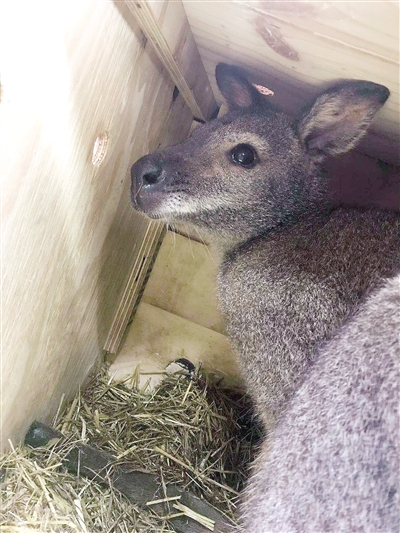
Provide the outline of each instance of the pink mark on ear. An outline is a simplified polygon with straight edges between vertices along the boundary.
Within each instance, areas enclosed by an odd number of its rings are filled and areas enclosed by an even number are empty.
[[[270,89],[264,86],[257,84],[253,84],[254,87],[262,94],[266,96],[273,96],[274,94],[274,92]]]
[[[237,106],[245,108],[251,107],[252,103],[252,97],[251,93],[246,85],[237,80],[233,80],[231,84],[231,97],[233,101]]]

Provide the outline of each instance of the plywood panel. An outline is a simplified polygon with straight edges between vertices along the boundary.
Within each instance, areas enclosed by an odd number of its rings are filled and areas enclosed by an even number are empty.
[[[226,384],[237,385],[242,383],[238,375],[238,363],[227,338],[221,334],[151,305],[141,302],[122,348],[115,361],[110,367],[109,372],[115,379],[123,379],[133,374],[138,366],[143,374],[141,381],[142,385],[150,375],[164,372],[168,363],[182,357],[187,358],[198,367],[200,365],[208,371],[214,373],[218,378],[224,377]]]
[[[202,244],[172,232],[168,232],[159,251],[155,264],[143,295],[142,301],[158,307],[207,328],[224,333],[223,321],[218,309],[216,294],[216,280],[218,264],[217,259],[212,256],[208,247]]]
[[[8,138],[2,138],[2,275],[3,289],[2,318],[3,340],[1,364],[2,427],[1,442],[22,437],[33,418],[47,419],[55,410],[63,393],[70,395],[77,389],[101,355],[103,345],[143,236],[147,230],[148,221],[132,210],[129,201],[129,168],[134,160],[161,145],[170,144],[186,137],[193,117],[180,96],[173,98],[174,85],[139,30],[126,22],[113,2],[69,1],[54,2],[36,2],[26,1],[2,3],[2,127]],[[105,131],[109,142],[104,162],[92,164],[92,152],[96,137]]]
[[[263,84],[275,91],[274,101],[289,112],[296,112],[304,101],[316,92],[321,83],[340,78],[357,78],[366,79],[387,85],[392,93],[390,98],[374,124],[372,132],[362,145],[363,152],[399,165],[399,3],[386,1],[379,2],[295,1],[230,1],[198,2],[190,0],[184,0],[185,9],[204,64],[217,95],[214,78],[214,70],[217,62],[223,61],[240,65],[253,72],[254,82]]]

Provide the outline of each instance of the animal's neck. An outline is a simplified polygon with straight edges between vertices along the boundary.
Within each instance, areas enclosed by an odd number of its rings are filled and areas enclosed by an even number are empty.
[[[221,261],[225,260],[228,256],[240,253],[252,246],[252,242],[267,241],[279,234],[294,234],[298,232],[298,228],[302,226],[311,227],[316,225],[320,222],[328,217],[334,208],[331,204],[327,203],[309,212],[299,214],[295,217],[288,218],[272,226],[266,225],[258,231],[245,236],[238,236],[230,233],[210,235],[210,243],[216,251],[218,256]]]
[[[293,230],[299,224],[309,221],[311,222],[322,215],[323,216],[333,208],[327,201],[318,205],[311,198],[307,198],[307,201],[299,202],[297,209],[294,208],[285,212],[281,210],[277,212],[263,212],[262,205],[257,216],[249,214],[248,210],[227,212],[221,212],[217,210],[212,214],[208,213],[185,219],[172,225],[184,234],[191,234],[195,239],[210,245],[217,257],[221,260],[232,251],[241,248],[254,239],[267,239],[278,232],[285,232]]]
[[[209,228],[202,224],[197,224],[193,222],[186,221],[172,224],[168,223],[169,227],[181,234],[209,246],[212,250],[214,256],[221,260],[225,253],[230,250],[235,248],[242,243],[246,242],[252,235],[244,235],[238,236],[235,232],[216,230]]]

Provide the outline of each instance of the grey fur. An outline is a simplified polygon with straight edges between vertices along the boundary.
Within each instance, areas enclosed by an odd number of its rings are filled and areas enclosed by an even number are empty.
[[[219,277],[219,294],[229,333],[237,348],[247,385],[255,400],[265,424],[270,427],[298,385],[298,380],[311,362],[315,345],[322,339],[327,339],[352,309],[356,307],[369,289],[380,284],[381,276],[391,276],[399,265],[394,256],[398,253],[392,215],[386,213],[338,209],[328,217],[296,224],[288,231],[279,232],[267,239],[256,239],[239,247],[225,257]]]
[[[243,374],[266,429],[271,430],[309,371],[322,390],[331,391],[336,376],[331,368],[318,377],[318,366],[312,367],[317,348],[330,338],[347,317],[356,313],[370,291],[382,287],[386,280],[400,271],[400,222],[398,213],[373,209],[331,208],[325,196],[324,174],[319,168],[325,158],[351,149],[365,133],[375,114],[387,99],[389,92],[385,87],[365,81],[341,82],[324,93],[295,121],[277,110],[249,83],[241,70],[225,65],[217,65],[217,82],[231,109],[226,116],[196,129],[192,137],[178,145],[142,158],[132,168],[132,200],[135,207],[153,218],[162,218],[171,223],[190,223],[208,233],[221,256],[218,284],[220,306],[226,320],[228,334],[238,353]],[[318,478],[318,465],[313,465],[311,453],[306,469],[296,478],[298,483],[321,486],[322,501],[304,500],[307,492],[299,488],[299,517],[296,523],[297,504],[291,507],[287,493],[288,520],[276,501],[281,495],[270,483],[273,476],[290,482],[303,458],[297,451],[300,443],[291,445],[291,412],[297,409],[308,414],[308,424],[299,430],[307,431],[315,448],[319,450],[319,437],[328,446],[335,429],[317,431],[319,427],[329,427],[330,420],[315,402],[299,403],[297,395],[270,445],[276,450],[275,463],[268,462],[268,439],[256,467],[257,474],[250,481],[245,530],[253,533],[266,532],[266,517],[270,515],[272,532],[358,531],[384,531],[385,524],[393,524],[393,514],[386,520],[380,498],[392,494],[392,469],[395,464],[390,445],[396,421],[359,438],[358,443],[367,445],[366,455],[353,456],[355,463],[345,462],[342,469],[336,463],[346,453],[348,442],[344,442],[338,457],[320,458],[323,468],[337,468],[343,484],[347,474],[353,484],[345,498],[336,492],[328,499],[329,486]],[[326,412],[339,432],[353,423],[357,435],[364,420],[363,415],[358,419],[358,404],[362,408],[364,390],[354,383],[353,419],[342,420],[330,403],[335,396],[325,396]],[[242,143],[253,146],[257,154],[254,164],[245,168],[232,160],[232,149]],[[384,470],[384,462],[378,469],[376,459],[387,455],[388,485],[383,476],[375,483],[384,485],[383,494],[369,487],[368,468]],[[357,372],[371,380],[373,366],[364,369],[362,349],[347,377],[354,380]],[[388,385],[370,393],[393,389],[398,374],[389,368]],[[342,509],[343,519],[335,530],[331,509]],[[277,505],[276,513],[265,504],[264,495]],[[363,479],[360,496],[355,485],[358,474]],[[361,311],[360,318],[376,311],[375,303],[372,311]],[[335,336],[332,342],[333,359],[338,341]],[[378,500],[367,504],[368,497],[374,498],[379,493]],[[364,471],[357,461],[368,461]],[[388,321],[388,334],[394,333]],[[284,451],[287,444],[291,457]],[[339,445],[332,439],[332,448]],[[349,442],[349,454],[354,452]]]
[[[140,159],[132,168],[132,199],[135,206],[153,218],[165,218],[169,223],[189,222],[208,232],[222,255],[218,284],[220,306],[226,321],[228,334],[239,355],[242,372],[265,425],[271,427],[298,385],[301,374],[309,366],[316,343],[329,337],[348,314],[357,307],[368,290],[378,286],[382,280],[395,274],[400,268],[400,226],[398,213],[371,209],[331,209],[324,195],[325,182],[319,166],[327,155],[341,153],[350,148],[365,132],[374,115],[387,99],[389,92],[385,87],[364,81],[346,81],[325,91],[297,121],[271,107],[268,100],[249,84],[241,70],[225,65],[217,65],[217,81],[232,110],[224,117],[196,129],[192,137],[178,145]],[[233,163],[229,151],[240,143],[250,143],[257,151],[260,162],[252,168],[245,168]]]
[[[264,444],[256,463],[243,506],[243,529],[246,533],[343,532],[400,532],[400,429],[399,425],[400,381],[400,277],[396,277],[371,296],[357,314],[345,323],[328,343],[319,350],[315,364],[294,396],[278,425]]]

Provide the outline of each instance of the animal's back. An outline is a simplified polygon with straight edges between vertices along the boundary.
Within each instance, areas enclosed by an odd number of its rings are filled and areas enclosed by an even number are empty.
[[[400,276],[393,279],[368,299],[357,314],[349,319],[320,351],[317,360],[300,388],[290,402],[279,424],[263,448],[257,460],[244,507],[244,532],[249,533],[333,532],[394,533],[400,530],[400,429],[399,425],[400,383]]]
[[[380,285],[383,279],[396,275],[400,268],[400,218],[398,213],[371,209],[337,209],[329,213],[306,219],[302,223],[250,241],[227,255],[219,277],[219,288],[221,307],[226,318],[229,333],[241,355],[242,368],[265,423],[271,425],[297,387],[303,371],[308,367],[315,347],[319,342],[329,337],[346,316],[358,306],[367,292]]]

